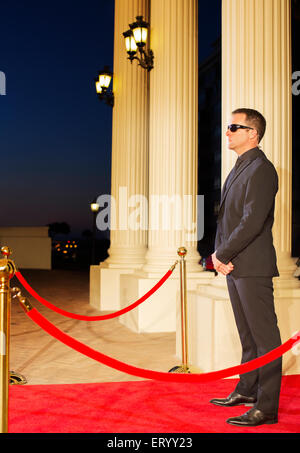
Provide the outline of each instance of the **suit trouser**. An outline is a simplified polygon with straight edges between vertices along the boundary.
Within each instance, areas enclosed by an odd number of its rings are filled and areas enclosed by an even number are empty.
[[[267,353],[281,344],[280,333],[277,324],[277,318],[274,307],[273,286],[272,277],[250,277],[238,278],[228,275],[227,280],[228,289],[236,323],[239,334],[242,347],[242,364]],[[242,374],[236,388],[237,392],[243,395],[257,397],[257,402],[255,407],[267,414],[277,415],[279,402],[282,368],[282,360],[280,358],[260,368],[247,373]]]

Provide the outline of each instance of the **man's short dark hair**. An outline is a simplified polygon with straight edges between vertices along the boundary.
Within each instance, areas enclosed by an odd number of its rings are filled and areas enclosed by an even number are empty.
[[[233,111],[232,114],[245,114],[246,116],[246,120],[249,126],[253,127],[257,132],[258,134],[258,143],[261,141],[265,133],[266,127],[266,121],[263,115],[259,112],[253,109],[244,108],[240,108]]]

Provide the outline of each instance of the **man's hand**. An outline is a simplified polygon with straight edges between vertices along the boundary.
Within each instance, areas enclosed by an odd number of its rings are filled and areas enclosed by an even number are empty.
[[[212,253],[212,259],[214,267],[216,271],[222,273],[223,275],[227,275],[228,274],[234,269],[234,265],[230,262],[227,264],[225,264],[220,261],[216,258],[216,253],[215,251],[213,255]]]

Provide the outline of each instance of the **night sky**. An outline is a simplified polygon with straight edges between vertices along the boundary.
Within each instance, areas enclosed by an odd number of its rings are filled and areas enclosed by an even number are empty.
[[[0,8],[0,70],[6,75],[6,95],[0,96],[1,196],[0,226],[20,226],[43,225],[53,222],[68,222],[73,236],[80,235],[83,230],[91,227],[90,201],[99,195],[110,192],[112,109],[98,100],[95,91],[94,78],[104,65],[113,66],[114,12],[114,0],[58,1],[45,2],[28,0],[24,1],[5,2]],[[211,44],[220,36],[221,16],[221,0],[200,1],[199,6],[199,62],[211,53]]]

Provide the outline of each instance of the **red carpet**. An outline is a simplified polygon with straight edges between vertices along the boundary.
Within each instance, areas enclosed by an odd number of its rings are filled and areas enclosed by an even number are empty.
[[[243,406],[228,408],[217,407],[209,403],[210,398],[227,396],[233,389],[237,380],[229,379],[203,384],[183,384],[152,381],[124,382],[94,384],[14,386],[10,387],[9,433],[300,433],[300,375],[283,377],[278,424],[261,426],[254,428],[238,428],[224,423],[228,417],[242,414],[249,409]]]

